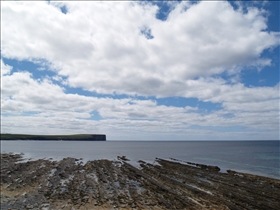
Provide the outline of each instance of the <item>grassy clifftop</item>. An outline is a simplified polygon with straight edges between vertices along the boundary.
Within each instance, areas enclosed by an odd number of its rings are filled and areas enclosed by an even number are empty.
[[[1,140],[55,140],[60,141],[58,140],[73,141],[106,141],[106,135],[104,134],[84,134],[66,135],[37,135],[19,134],[0,134],[1,136]]]

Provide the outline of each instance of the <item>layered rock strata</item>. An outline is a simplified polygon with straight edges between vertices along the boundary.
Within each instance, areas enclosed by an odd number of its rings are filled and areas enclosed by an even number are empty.
[[[1,209],[117,209],[240,209],[279,209],[280,180],[232,171],[225,173],[220,173],[219,168],[193,163],[184,163],[179,161],[158,159],[152,164],[139,160],[139,168],[129,164],[126,157],[119,157],[116,161],[102,160],[87,161],[84,165],[80,159],[68,158],[58,161],[44,159],[27,161],[22,159],[22,155],[14,154],[1,154]]]

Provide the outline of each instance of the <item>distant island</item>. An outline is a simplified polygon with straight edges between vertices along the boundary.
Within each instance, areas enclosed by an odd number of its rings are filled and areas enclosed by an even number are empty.
[[[106,141],[106,135],[104,134],[84,134],[64,135],[39,135],[19,134],[0,134],[1,138],[1,140],[42,140],[61,141]]]

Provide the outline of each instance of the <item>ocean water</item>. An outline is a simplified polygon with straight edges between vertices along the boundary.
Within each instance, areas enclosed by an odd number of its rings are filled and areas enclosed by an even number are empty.
[[[113,160],[120,156],[124,155],[130,160],[131,164],[137,165],[137,160],[142,160],[153,163],[156,157],[165,159],[174,158],[181,160],[204,164],[220,166],[222,173],[229,169],[280,179],[280,141],[103,141],[94,142],[86,141],[1,141],[1,153],[11,152],[16,153],[24,153],[24,157],[28,159],[32,158],[36,159],[41,158],[46,158],[61,159],[66,157],[83,158],[83,161],[101,159],[108,159]]]

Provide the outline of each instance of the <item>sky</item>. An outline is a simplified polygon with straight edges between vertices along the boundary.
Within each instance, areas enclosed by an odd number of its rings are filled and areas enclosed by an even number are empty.
[[[50,1],[27,2],[23,1],[1,1],[1,133],[42,134],[77,134],[81,133],[106,134],[108,140],[279,140],[279,46],[280,42],[279,21],[279,1],[167,1],[163,2],[147,1],[104,1],[100,2]]]

